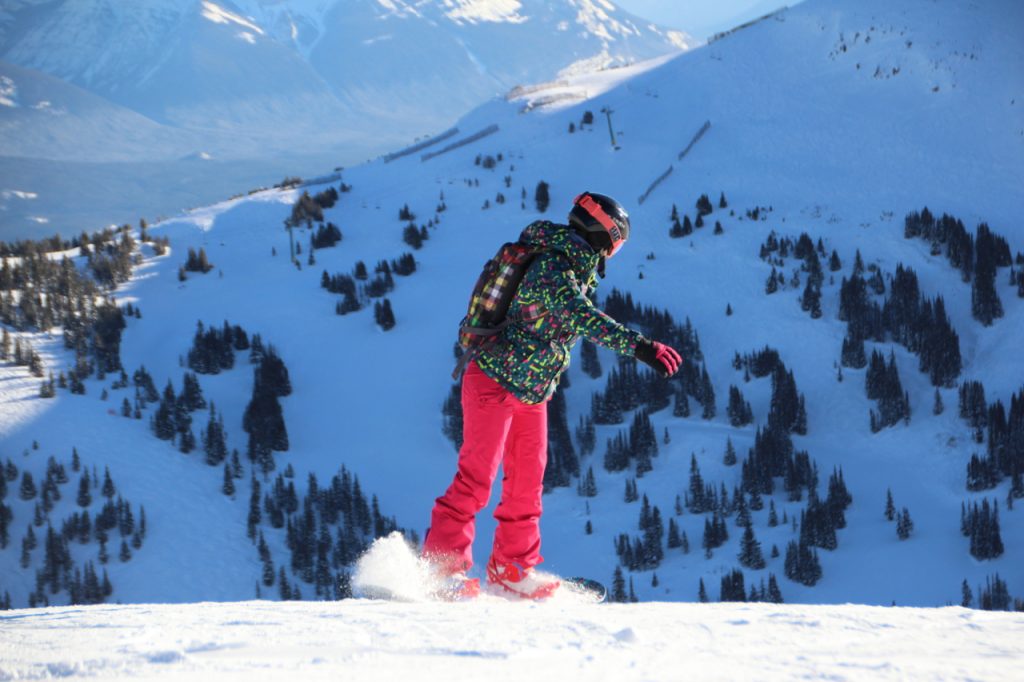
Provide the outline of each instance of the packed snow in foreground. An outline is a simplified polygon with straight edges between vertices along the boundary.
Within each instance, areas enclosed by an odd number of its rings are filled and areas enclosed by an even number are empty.
[[[0,681],[80,677],[195,680],[452,680],[698,680],[885,679],[1011,680],[1018,676],[1024,662],[1024,615],[951,608],[938,609],[752,604],[681,604],[589,605],[560,601],[544,603],[510,602],[493,597],[465,603],[403,603],[362,600],[335,602],[256,602],[68,607],[11,611],[0,617]]]
[[[402,602],[361,599],[332,602],[252,602],[51,608],[0,615],[0,680],[94,677],[206,679],[292,679],[427,680],[457,678],[475,680],[563,679],[570,674],[586,680],[893,679],[1011,680],[1024,662],[1024,615],[950,608],[936,610],[855,606],[796,606],[726,603],[712,605],[651,603],[631,605],[596,605],[564,589],[547,602],[512,601],[486,594],[472,601],[450,603],[431,601],[431,572],[397,533],[377,541],[358,563],[352,581],[357,594],[370,585],[399,596]]]

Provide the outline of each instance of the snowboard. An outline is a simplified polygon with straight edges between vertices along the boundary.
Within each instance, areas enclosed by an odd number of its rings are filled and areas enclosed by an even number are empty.
[[[607,597],[607,589],[603,584],[595,580],[582,577],[570,577],[562,580],[562,588],[585,599],[594,603],[602,603],[606,601]]]
[[[358,596],[369,599],[404,602],[435,601],[472,601],[481,594],[500,597],[510,600],[519,599],[504,592],[486,590],[468,593],[464,595],[453,595],[438,591],[427,593],[416,591],[411,591],[378,585],[362,584],[358,591]],[[556,600],[565,595],[569,595],[572,599],[588,603],[604,603],[607,598],[607,591],[604,585],[598,581],[581,577],[562,578],[559,590],[549,598],[536,600],[542,602],[552,599]]]
[[[509,598],[507,594],[494,593],[486,586],[474,581],[477,589],[458,594],[452,594],[446,591],[446,587],[434,574],[430,566],[406,540],[400,533],[396,532],[377,540],[357,561],[351,584],[353,595],[362,598],[404,602],[471,601],[479,597],[488,598],[498,597]],[[606,601],[607,593],[605,586],[598,581],[582,577],[571,577],[565,578],[554,576],[561,582],[560,588],[550,597],[538,600],[542,602],[567,600],[585,603],[600,603]]]

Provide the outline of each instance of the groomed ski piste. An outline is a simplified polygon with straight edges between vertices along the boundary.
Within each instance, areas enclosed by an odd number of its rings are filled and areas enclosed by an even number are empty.
[[[705,514],[674,516],[694,548],[670,551],[655,571],[627,572],[641,604],[517,603],[490,597],[467,603],[424,601],[277,602],[277,586],[256,595],[262,564],[246,532],[249,462],[234,498],[222,495],[220,471],[154,437],[147,424],[115,414],[123,394],[98,399],[110,382],[89,378],[86,395],[38,399],[39,382],[19,367],[0,365],[0,453],[42,480],[48,454],[67,461],[74,446],[89,467],[109,468],[125,497],[145,505],[150,535],[130,561],[105,564],[115,590],[105,606],[68,606],[65,592],[44,609],[26,609],[41,551],[22,569],[17,548],[34,511],[11,487],[12,542],[0,555],[0,585],[11,593],[15,610],[0,613],[0,680],[63,677],[268,678],[448,679],[461,671],[490,678],[679,679],[1012,679],[1022,669],[1024,616],[959,608],[962,580],[975,592],[997,573],[1017,598],[1024,596],[1024,516],[1005,507],[1009,482],[979,493],[964,490],[965,468],[972,454],[985,451],[957,412],[957,389],[940,389],[946,412],[932,415],[933,388],[914,356],[897,344],[868,344],[895,358],[912,406],[912,422],[870,433],[863,370],[835,371],[846,324],[837,319],[839,278],[850,274],[855,251],[890,274],[900,262],[917,271],[923,295],[942,295],[961,342],[964,380],[983,380],[989,400],[1007,401],[1024,384],[1024,306],[1001,268],[996,284],[1006,314],[986,328],[971,317],[971,287],[924,241],[903,238],[903,216],[925,207],[963,219],[970,233],[982,221],[1024,251],[1020,186],[1024,186],[1024,9],[1013,3],[809,1],[668,62],[588,75],[557,88],[587,95],[526,108],[531,99],[496,100],[454,123],[460,132],[441,147],[496,124],[498,132],[424,162],[419,153],[345,170],[343,180],[353,188],[324,214],[345,236],[308,266],[304,232],[301,271],[288,262],[284,221],[302,190],[269,191],[203,208],[150,228],[172,242],[166,257],[143,247],[144,262],[115,296],[142,309],[124,332],[121,356],[128,373],[145,364],[159,387],[179,380],[197,322],[238,324],[277,347],[291,374],[293,394],[282,399],[291,449],[275,454],[278,470],[292,464],[300,496],[309,472],[325,484],[343,463],[399,524],[422,534],[432,502],[451,480],[456,453],[441,433],[440,405],[449,393],[454,330],[481,264],[534,218],[558,219],[583,188],[610,193],[628,205],[635,230],[628,246],[610,263],[600,296],[615,288],[694,323],[719,402],[716,419],[652,414],[656,432],[671,436],[638,486],[668,516],[685,487],[692,453],[706,481],[733,489],[740,471],[721,462],[727,436],[743,458],[769,410],[768,380],[744,381],[731,359],[769,344],[778,350],[807,398],[808,434],[793,439],[817,461],[823,480],[840,465],[853,498],[836,550],[819,552],[824,576],[813,588],[785,578],[781,556],[746,574],[750,586],[775,574],[787,604],[694,604],[700,580],[716,601],[720,579],[738,566],[739,531],[707,559],[699,546]],[[571,485],[545,495],[543,567],[564,576],[583,575],[611,585],[618,534],[636,534],[638,504],[622,500],[626,473],[603,470],[604,445],[622,426],[600,426],[597,450],[581,463],[594,468],[599,495],[586,500]],[[383,333],[368,310],[336,316],[337,297],[320,288],[321,272],[342,273],[408,252],[397,212],[407,204],[421,225],[434,216],[442,191],[447,208],[416,256],[417,270],[388,293],[398,325]],[[794,239],[804,230],[842,256],[842,271],[823,287],[823,318],[811,320],[793,287],[765,296],[769,268],[757,252],[770,231]],[[252,387],[252,371],[242,360],[235,369],[201,379],[204,393],[224,416],[229,447],[245,448],[242,415]],[[983,562],[971,556],[959,526],[961,503],[998,499],[1005,554]],[[712,235],[710,225],[681,240],[668,237],[672,204],[692,216],[696,197],[724,192],[735,215],[715,209],[725,234]],[[591,392],[602,389],[615,358],[601,354],[605,377],[591,380],[574,360],[567,397],[570,430],[589,409]],[[732,428],[723,413],[730,384],[740,385],[753,409],[756,425]],[[797,537],[789,525],[769,526],[764,509],[751,514],[764,553]],[[51,369],[72,365],[57,334],[25,334]],[[913,516],[914,532],[903,542],[883,515],[887,488]],[[215,269],[177,281],[188,248],[204,248]],[[289,566],[285,532],[263,524],[275,566]],[[494,523],[486,509],[479,517],[476,560],[484,563]],[[550,184],[551,206],[544,215],[534,208],[533,189],[541,179]],[[778,512],[798,517],[804,504],[773,495]],[[73,490],[52,511],[57,523],[75,508]],[[75,561],[96,560],[94,545],[71,547]],[[609,145],[605,108],[611,109],[619,150]],[[671,164],[675,169],[639,205],[636,201]],[[707,120],[712,125],[681,161],[678,157]],[[500,155],[493,171],[474,164],[477,155]],[[772,208],[762,222],[743,217],[754,207]],[[594,112],[595,124],[578,129],[584,111]]]
[[[503,680],[673,680],[1008,680],[1023,662],[1024,617],[953,607],[937,609],[885,607],[752,604],[592,604],[583,596],[562,592],[543,602],[524,601],[486,592],[471,601],[451,602],[432,598],[430,573],[399,534],[378,540],[358,564],[352,581],[357,592],[371,584],[388,588],[396,598],[307,603],[259,601],[178,605],[156,604],[51,608],[0,616],[5,635],[0,680],[74,679],[281,680],[438,680],[451,678]]]
[[[94,679],[167,680],[364,680],[369,681],[475,679],[516,682],[523,680],[655,680],[661,682],[704,680],[1012,680],[1020,669],[1024,623],[1010,614],[951,608],[940,609],[760,604],[679,604],[663,603],[590,605],[509,603],[494,599],[469,604],[437,603],[400,604],[363,599],[331,603],[246,601],[229,603],[104,605],[89,607],[53,607],[30,613],[0,616],[3,632],[1,680]]]

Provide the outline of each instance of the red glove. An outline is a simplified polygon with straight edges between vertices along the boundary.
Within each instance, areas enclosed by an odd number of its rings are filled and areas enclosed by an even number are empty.
[[[634,355],[637,359],[651,367],[663,377],[668,378],[675,374],[683,363],[681,355],[673,348],[659,342],[654,342],[641,338],[637,345]]]

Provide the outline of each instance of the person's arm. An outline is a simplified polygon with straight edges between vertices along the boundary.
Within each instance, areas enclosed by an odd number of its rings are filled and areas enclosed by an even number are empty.
[[[563,258],[555,257],[551,273],[549,311],[554,315],[573,333],[620,354],[634,357],[650,366],[664,377],[672,376],[682,364],[682,358],[676,350],[664,344],[648,340],[639,333],[624,326],[596,307],[584,292],[574,273]]]
[[[568,330],[597,344],[623,355],[633,356],[642,336],[637,332],[626,327],[595,307],[590,299],[584,295],[581,284],[565,259],[556,255],[551,257],[550,281],[548,283],[549,300],[546,307]]]

